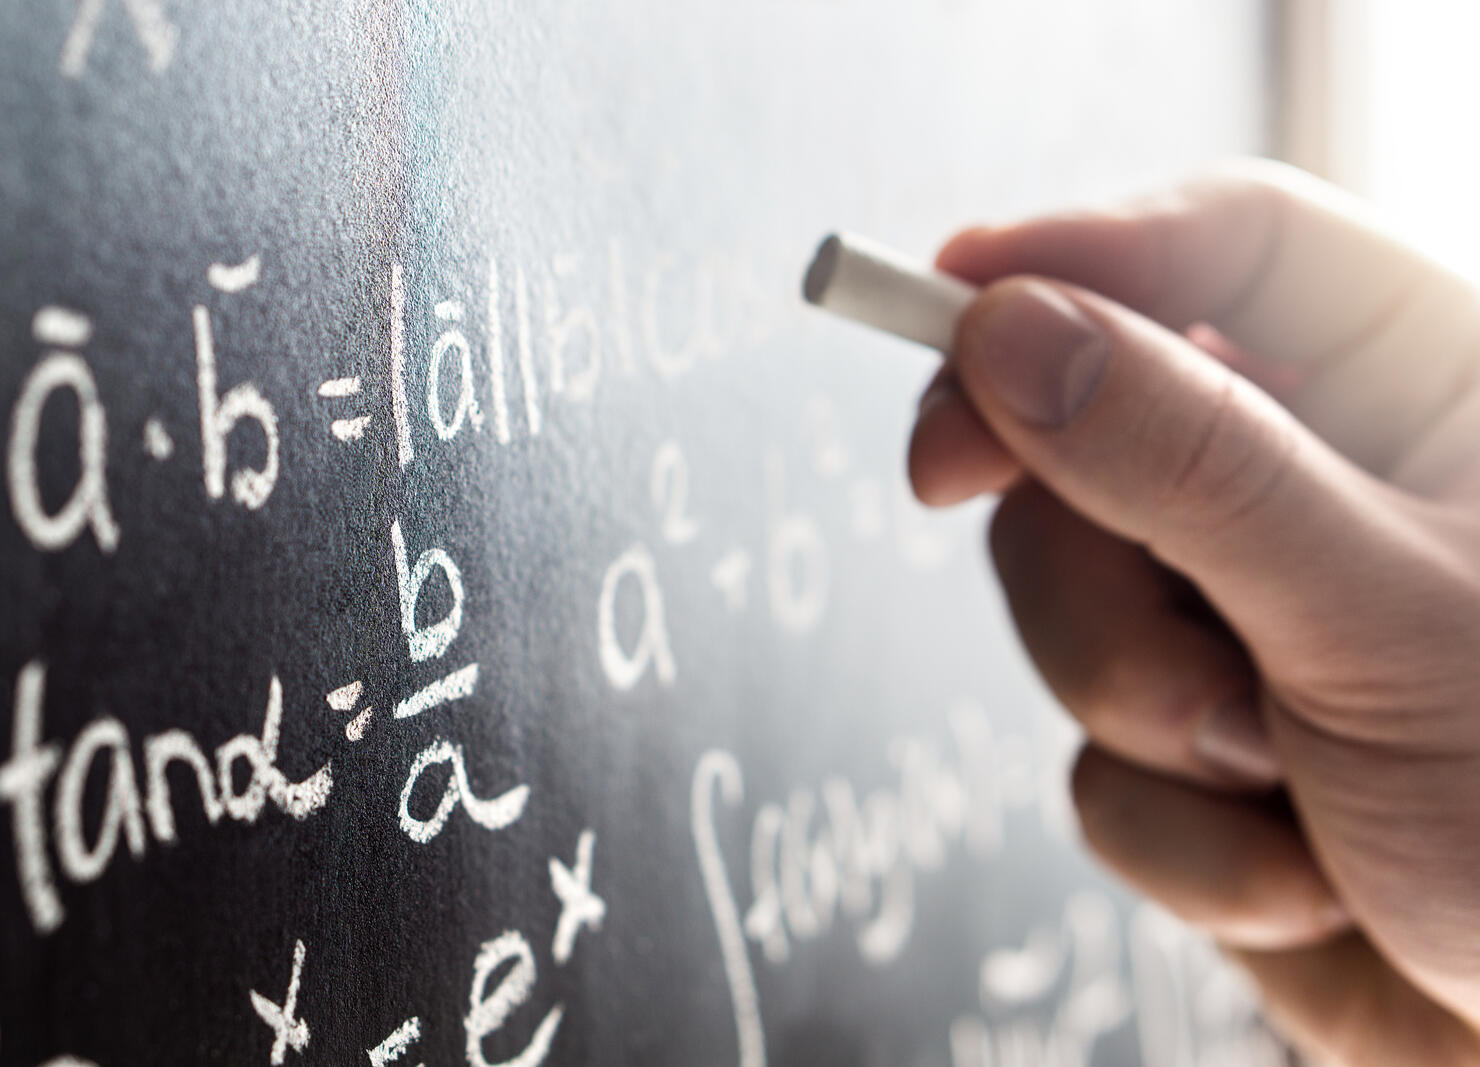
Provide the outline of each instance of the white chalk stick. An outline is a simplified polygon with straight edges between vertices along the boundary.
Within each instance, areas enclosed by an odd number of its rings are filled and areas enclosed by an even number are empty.
[[[822,241],[804,279],[803,292],[806,301],[835,313],[944,352],[952,348],[957,320],[978,293],[971,285],[912,260],[872,241],[850,234],[832,234]]]

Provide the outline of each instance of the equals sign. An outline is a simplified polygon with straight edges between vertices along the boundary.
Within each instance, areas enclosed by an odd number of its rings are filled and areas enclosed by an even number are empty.
[[[317,387],[317,395],[322,398],[343,398],[359,395],[362,380],[357,376],[326,380]],[[331,432],[339,441],[346,442],[359,439],[372,421],[372,415],[362,415],[357,417],[337,419],[331,423]]]
[[[332,709],[338,712],[346,713],[354,709],[363,692],[362,681],[357,680],[331,691],[326,696],[326,700]],[[347,722],[344,733],[349,742],[356,742],[362,739],[372,717],[373,708],[366,707]]]

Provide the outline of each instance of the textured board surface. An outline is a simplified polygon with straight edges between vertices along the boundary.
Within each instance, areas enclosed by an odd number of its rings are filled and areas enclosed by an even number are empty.
[[[982,507],[928,516],[907,499],[903,439],[933,357],[804,308],[798,276],[819,234],[844,226],[924,255],[957,224],[1118,193],[1262,142],[1265,22],[1255,3],[760,2],[187,4],[169,0],[11,3],[0,21],[0,290],[0,753],[0,1062],[128,1064],[819,1064],[1064,1067],[1280,1062],[1242,992],[1176,924],[1104,882],[1077,846],[1063,782],[1074,738],[1023,660],[981,556]]]

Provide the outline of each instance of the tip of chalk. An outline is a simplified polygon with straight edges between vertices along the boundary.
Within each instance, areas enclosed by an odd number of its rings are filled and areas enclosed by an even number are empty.
[[[819,304],[830,284],[838,263],[842,242],[837,234],[831,234],[821,242],[807,271],[803,283],[803,296],[810,304]]]

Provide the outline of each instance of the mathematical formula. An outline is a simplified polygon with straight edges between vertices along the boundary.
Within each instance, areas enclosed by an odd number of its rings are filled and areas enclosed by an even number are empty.
[[[284,715],[323,715],[266,669],[251,731],[215,739],[178,727],[136,738],[116,716],[100,715],[68,741],[46,731],[47,665],[43,656],[26,663],[13,683],[11,750],[0,771],[0,798],[10,809],[19,885],[32,931],[43,938],[67,922],[58,881],[80,886],[100,881],[117,862],[146,862],[152,849],[189,847],[176,830],[178,805],[197,805],[208,827],[226,820],[251,825],[268,815],[310,821],[334,801],[336,783],[356,769],[342,758],[307,767],[279,744]],[[604,350],[615,373],[635,373],[634,343],[623,330],[599,330],[591,309],[563,301],[557,284],[580,268],[577,256],[556,257],[546,281],[542,332],[531,326],[531,285],[520,267],[505,295],[496,262],[488,267],[481,381],[460,300],[437,300],[432,306],[436,335],[427,353],[407,359],[405,282],[398,264],[388,274],[389,346],[376,389],[363,374],[340,374],[309,386],[329,414],[327,433],[348,448],[379,430],[392,438],[397,465],[414,470],[419,425],[440,445],[487,430],[500,445],[542,434],[547,403],[591,401],[601,380]],[[787,501],[785,463],[779,449],[767,449],[761,461],[768,505],[765,544],[746,547],[692,509],[689,462],[677,440],[656,448],[647,482],[653,510],[652,533],[616,555],[595,591],[596,661],[614,693],[632,690],[649,674],[658,686],[672,686],[679,671],[665,611],[659,552],[709,551],[713,589],[728,613],[746,611],[756,569],[771,620],[784,633],[805,634],[821,623],[828,604],[829,560],[822,527]],[[466,576],[446,546],[419,543],[393,517],[385,531],[405,660],[422,678],[382,710],[365,702],[366,679],[333,679],[321,695],[351,745],[412,718],[441,716],[446,728],[407,756],[394,824],[415,844],[428,845],[456,818],[489,833],[510,832],[533,802],[527,784],[473,781],[451,711],[479,691],[480,664],[454,659],[465,620]],[[86,542],[105,557],[116,553],[125,535],[110,504],[123,454],[87,356],[96,328],[91,316],[74,308],[47,304],[32,317],[32,337],[41,350],[12,405],[5,466],[11,516],[35,550],[55,554]],[[200,420],[187,430],[149,415],[136,440],[144,458],[157,465],[181,459],[180,437],[197,435],[203,500],[255,511],[269,506],[280,481],[285,425],[273,400],[253,380],[230,381],[230,299],[264,283],[264,258],[256,253],[237,263],[211,263],[203,273],[224,307],[205,300],[188,308],[189,346]],[[538,971],[534,950],[519,930],[506,930],[481,945],[473,960],[465,1028],[467,1061],[484,1066],[483,1044],[534,991]],[[650,369],[661,378],[678,377],[740,339],[721,330],[714,303],[714,280],[700,271],[693,290],[700,298],[686,338],[669,342],[659,309],[662,280],[676,265],[666,257],[645,274],[635,315]],[[269,1063],[279,1064],[312,1048],[313,943],[299,937],[284,947],[286,978],[249,989],[245,1007],[272,1033]],[[557,968],[571,962],[581,930],[600,931],[608,905],[592,887],[597,835],[587,828],[569,855],[549,858],[550,886],[562,909],[548,957]],[[851,463],[834,406],[815,396],[805,412],[813,469],[827,479],[846,480]],[[879,540],[887,527],[882,487],[858,475],[847,482],[855,540]],[[60,506],[47,507],[41,460],[46,449],[75,450],[77,475]],[[423,1008],[365,1052],[372,1065],[412,1056],[424,1030]],[[515,1063],[530,1067],[543,1061],[562,1024],[564,1005],[549,1006]],[[917,529],[901,525],[900,550],[914,565],[938,565],[945,549]],[[75,442],[46,431],[54,398],[69,394],[78,411]],[[97,768],[105,777],[102,817],[90,834],[84,816],[84,785]],[[626,300],[625,264],[612,245],[604,267],[614,300]],[[616,604],[630,586],[641,608],[636,633],[622,633]],[[232,458],[242,427],[259,435],[261,448],[253,465]],[[420,610],[423,590],[434,578],[448,593],[439,618]],[[184,767],[194,793],[171,787],[170,767]],[[511,296],[514,320],[506,332],[499,299]],[[424,375],[424,387],[411,387],[412,369]]]
[[[178,726],[135,738],[117,716],[99,715],[68,740],[46,734],[46,658],[28,661],[14,680],[10,752],[0,771],[0,798],[10,809],[19,886],[33,934],[45,938],[67,921],[57,885],[98,883],[117,862],[147,862],[151,850],[189,846],[176,829],[179,804],[198,805],[207,827],[277,818],[308,822],[334,802],[336,785],[358,770],[346,755],[310,767],[280,744],[284,715],[330,716],[352,747],[374,736],[391,745],[405,720],[437,721],[435,734],[406,753],[396,809],[382,813],[412,843],[426,846],[458,820],[483,833],[515,833],[536,798],[521,781],[478,781],[471,772],[455,709],[478,696],[481,664],[459,654],[470,580],[448,545],[424,542],[393,515],[383,532],[408,687],[379,709],[365,700],[367,678],[329,678],[318,696],[286,692],[274,668],[264,666],[261,692],[239,710],[250,731],[215,739]],[[269,507],[281,477],[284,434],[321,431],[346,448],[385,434],[396,465],[414,477],[418,450],[453,445],[464,435],[490,433],[499,446],[543,434],[549,404],[591,402],[605,374],[634,375],[639,351],[657,377],[674,378],[742,343],[715,309],[716,279],[700,270],[687,338],[668,342],[659,293],[671,259],[647,270],[635,308],[640,345],[623,326],[599,328],[592,308],[563,298],[558,284],[580,272],[582,259],[558,256],[547,271],[541,330],[533,325],[531,282],[518,266],[506,292],[496,262],[489,263],[481,344],[470,337],[464,301],[430,300],[434,339],[425,353],[407,353],[405,280],[398,264],[388,274],[389,342],[383,364],[308,384],[328,426],[293,427],[255,381],[231,379],[229,298],[266,283],[262,255],[204,271],[222,307],[203,301],[188,308],[190,358],[200,419],[188,431],[147,416],[136,445],[150,463],[178,461],[182,435],[196,434],[204,501],[254,511]],[[906,947],[915,924],[915,881],[943,868],[956,850],[977,863],[1003,859],[1009,810],[1045,810],[1058,778],[1024,773],[1029,747],[1022,737],[996,737],[988,714],[968,702],[951,709],[947,739],[899,738],[888,751],[897,782],[869,789],[837,777],[761,803],[750,816],[749,891],[743,898],[719,845],[718,823],[743,801],[745,775],[735,755],[714,749],[697,761],[689,798],[697,875],[708,900],[732,1004],[739,1064],[758,1067],[767,1061],[755,963],[781,968],[808,943],[845,925],[865,965],[885,969]],[[594,661],[614,697],[646,686],[673,687],[683,670],[662,581],[667,558],[700,552],[719,606],[734,615],[759,602],[778,634],[803,638],[827,618],[832,580],[829,534],[815,512],[789,491],[786,453],[767,445],[756,455],[765,508],[760,542],[745,543],[704,512],[686,450],[672,438],[656,446],[645,476],[651,524],[614,556],[594,588]],[[41,350],[12,405],[5,466],[11,516],[37,552],[62,552],[84,543],[113,556],[125,537],[109,499],[130,450],[119,446],[86,354],[95,332],[89,314],[50,304],[35,311],[31,334]],[[982,960],[981,1015],[962,1015],[948,1035],[955,1067],[1085,1067],[1098,1037],[1124,1024],[1131,1011],[1117,916],[1101,895],[1071,898],[1059,924],[1032,930],[1023,946],[990,950]],[[596,888],[598,834],[590,826],[548,864],[549,886],[561,909],[551,942],[540,954],[518,928],[494,933],[472,953],[463,1033],[466,1062],[489,1067],[483,1042],[536,996],[541,955],[558,969],[574,959],[580,935],[600,932],[609,907]],[[1185,1025],[1197,984],[1226,972],[1205,964],[1189,980],[1178,928],[1148,912],[1132,922],[1132,960],[1149,1063],[1182,1064],[1211,1027],[1244,1056],[1259,1052],[1248,999],[1226,995],[1222,1015]],[[932,569],[947,563],[953,546],[891,505],[880,480],[857,470],[837,406],[817,394],[802,407],[808,475],[834,487],[853,543],[890,545],[907,567]],[[315,1013],[328,1010],[313,982],[313,940],[296,936],[282,946],[283,973],[255,977],[243,1000],[243,1017],[269,1029],[271,1065],[311,1055]],[[363,1051],[372,1067],[411,1061],[428,1027],[446,1025],[426,1003]],[[567,1006],[547,1004],[512,1064],[536,1067],[554,1048]],[[44,449],[75,450],[77,474],[61,505],[47,508],[40,473]],[[75,442],[46,431],[49,400],[70,393],[78,412]],[[99,766],[105,775],[101,821],[85,829],[84,785]],[[603,264],[611,298],[627,305],[626,266],[613,244]],[[253,465],[232,459],[236,430],[254,430],[262,444]],[[421,602],[430,582],[447,591],[432,618]],[[171,788],[170,767],[184,767],[194,792]]]

